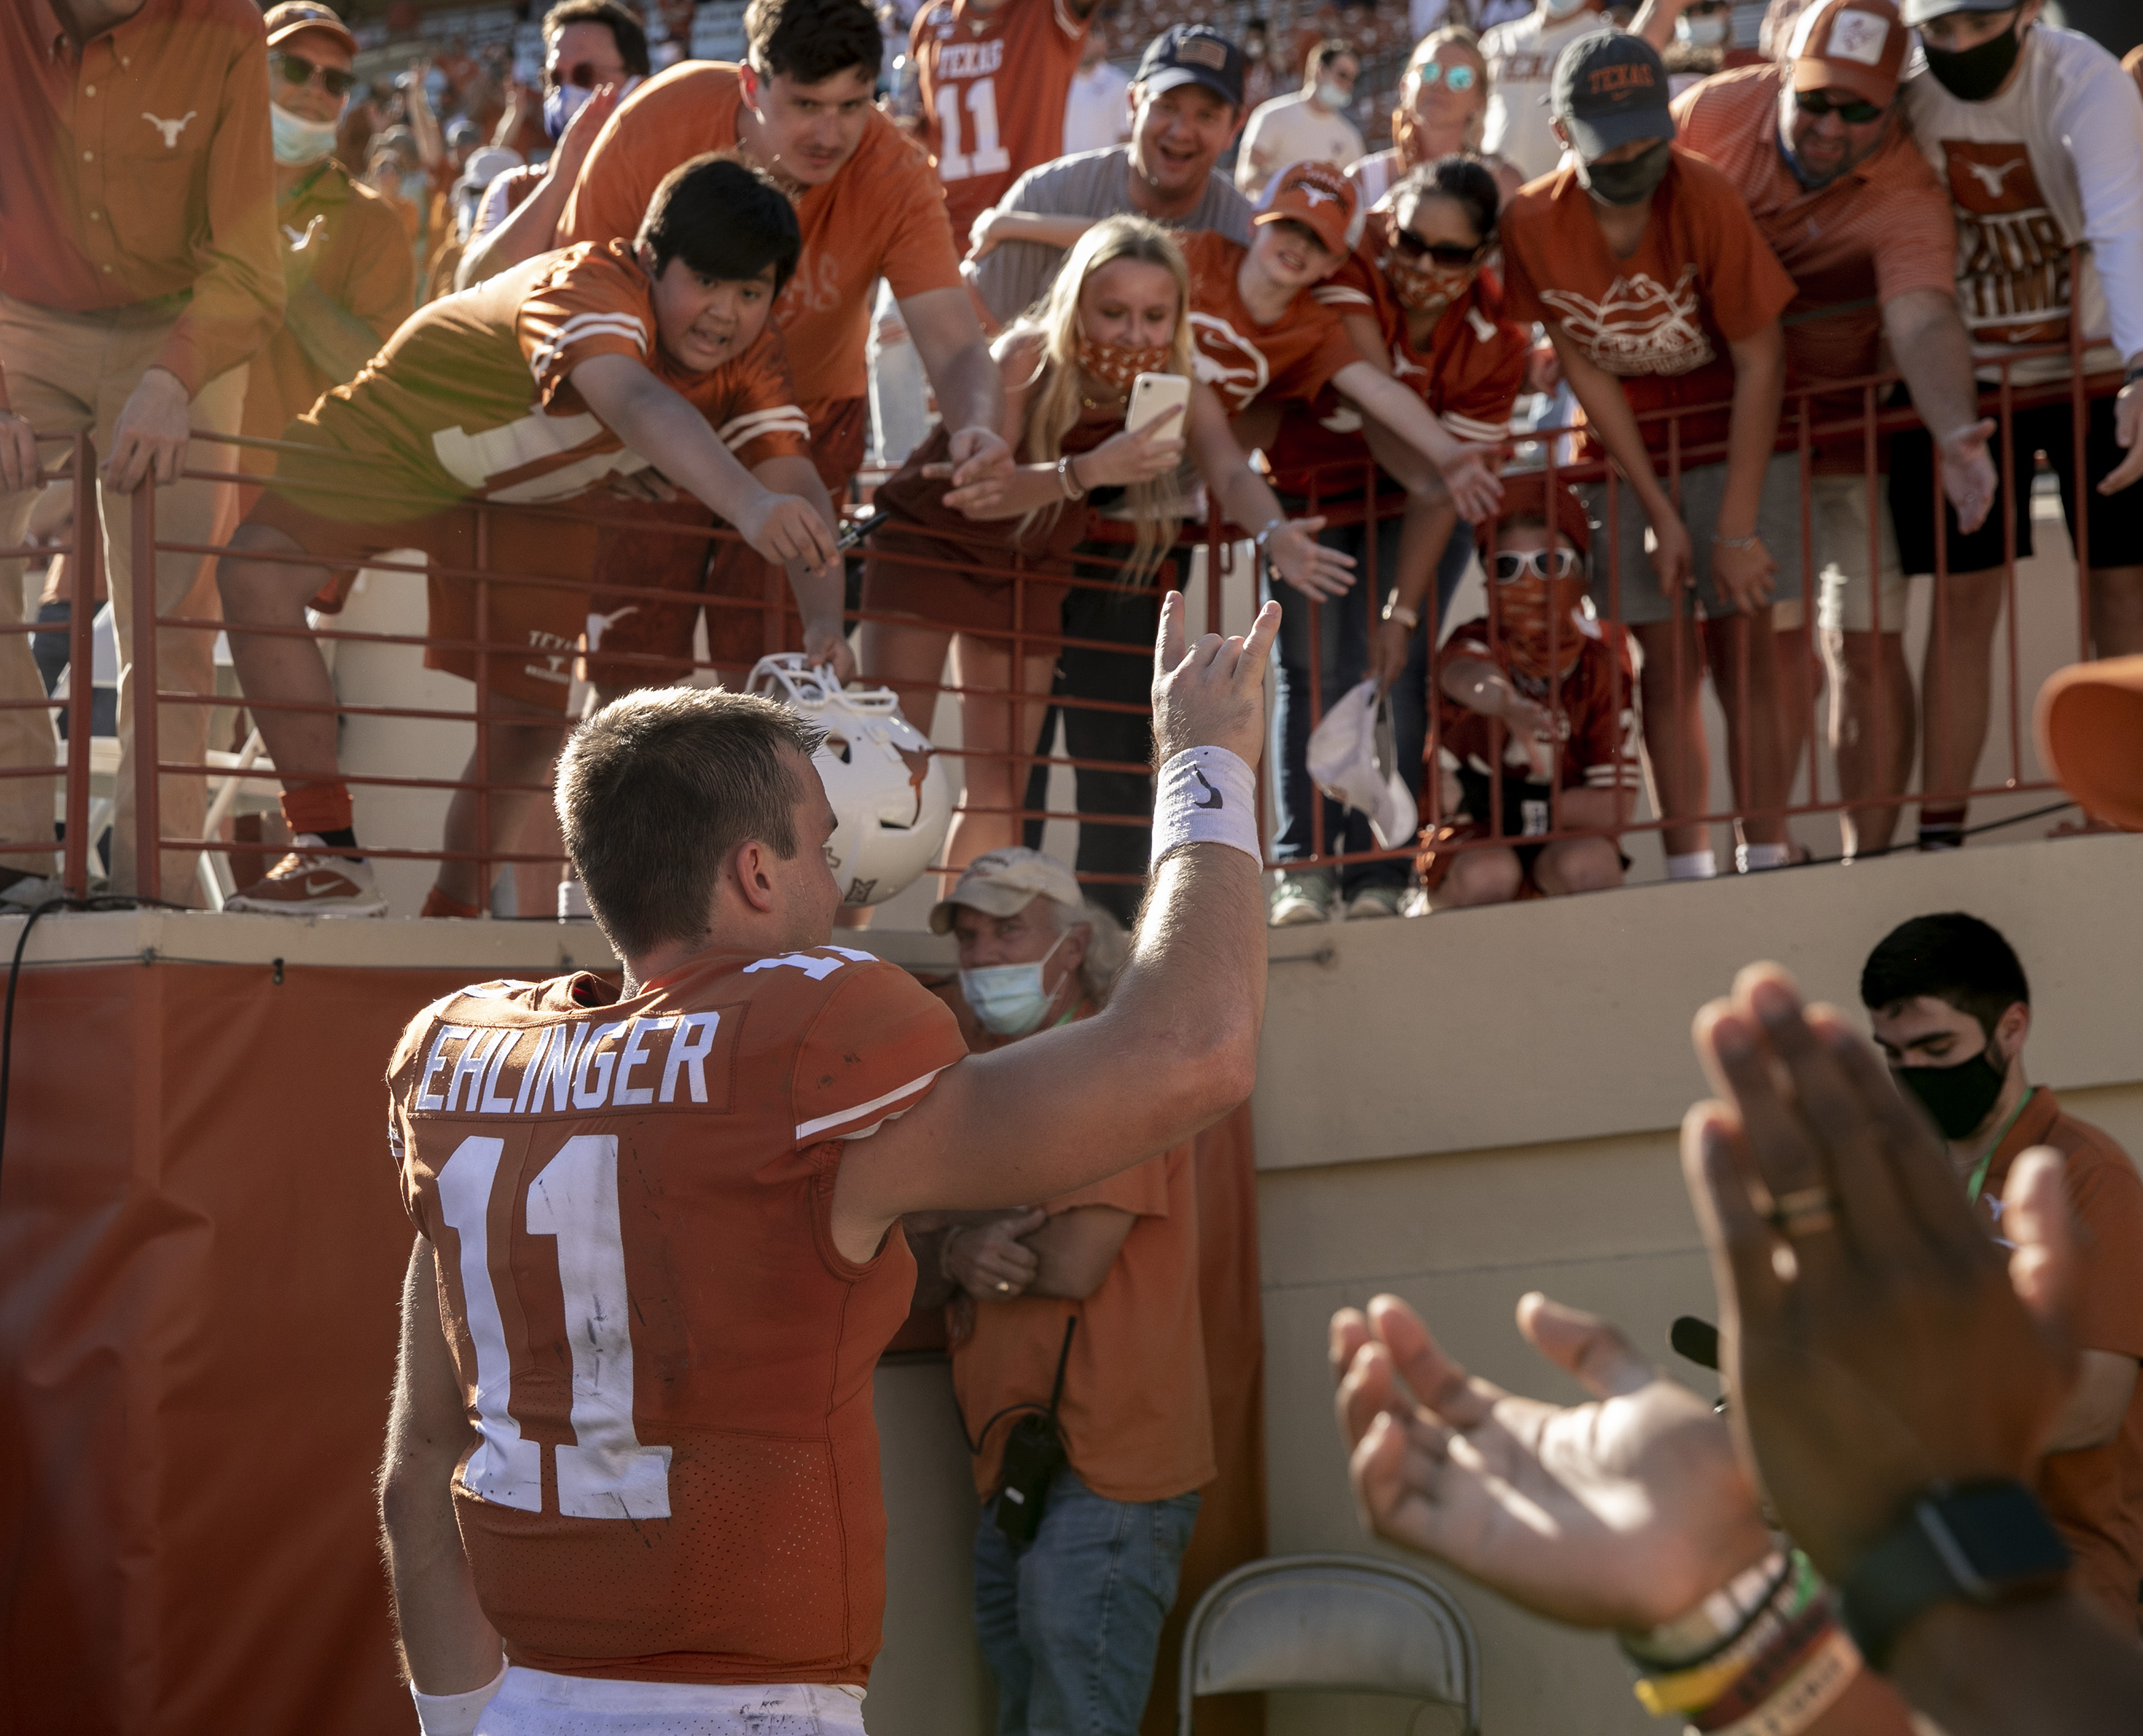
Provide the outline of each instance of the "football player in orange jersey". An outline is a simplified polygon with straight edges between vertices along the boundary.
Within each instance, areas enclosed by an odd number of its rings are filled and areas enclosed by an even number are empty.
[[[1243,1100],[1252,1086],[1266,972],[1254,770],[1264,729],[1263,674],[1279,612],[1267,604],[1246,637],[1185,643],[1183,599],[1164,601],[1152,694],[1160,773],[1150,897],[1131,961],[1104,1011],[995,1052],[968,1057],[946,1005],[897,967],[827,942],[842,893],[824,857],[837,820],[809,759],[819,737],[796,714],[755,696],[675,688],[621,699],[581,727],[560,767],[561,822],[591,908],[626,964],[621,989],[588,975],[484,985],[443,998],[411,1022],[390,1065],[390,1142],[417,1237],[403,1294],[401,1356],[380,1494],[402,1652],[426,1736],[544,1736],[596,1730],[745,1733],[783,1714],[815,1730],[861,1732],[859,1695],[880,1640],[885,1530],[870,1393],[874,1362],[905,1315],[916,1273],[898,1220],[918,1210],[1005,1208],[1066,1194],[1171,1148]]]
[[[218,576],[239,677],[281,780],[294,850],[232,905],[270,913],[378,915],[385,907],[354,835],[351,797],[339,773],[334,686],[304,614],[336,562],[361,566],[386,551],[415,547],[432,556],[429,664],[483,683],[487,692],[492,840],[507,854],[538,799],[561,737],[570,662],[586,618],[590,527],[515,511],[609,487],[646,499],[668,492],[658,475],[703,502],[769,560],[787,563],[819,655],[844,660],[830,502],[809,458],[808,429],[770,311],[798,256],[799,230],[788,200],[764,176],[737,162],[704,156],[673,171],[657,190],[632,240],[586,245],[540,256],[483,285],[420,309],[354,381],[329,393],[286,430],[278,477],[235,533]],[[425,913],[474,916],[488,898],[472,859],[482,847],[473,759],[447,817],[447,859]],[[484,616],[467,570],[483,566],[572,584],[492,586]],[[467,647],[479,638],[502,646],[486,656]],[[491,502],[482,523],[469,502]]]

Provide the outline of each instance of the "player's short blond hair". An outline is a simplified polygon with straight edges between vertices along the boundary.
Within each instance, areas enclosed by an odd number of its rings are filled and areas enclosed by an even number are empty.
[[[725,863],[738,846],[755,838],[786,860],[797,853],[794,807],[804,791],[784,749],[809,760],[824,734],[794,711],[765,697],[700,689],[673,688],[635,692],[606,705],[573,733],[559,762],[555,801],[566,846],[597,923],[622,958],[638,957],[666,942],[703,941],[716,883]]]

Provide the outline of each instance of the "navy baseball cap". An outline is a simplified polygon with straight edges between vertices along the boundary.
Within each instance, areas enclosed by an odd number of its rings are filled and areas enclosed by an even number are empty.
[[[1244,58],[1238,47],[1216,30],[1202,24],[1176,24],[1148,44],[1132,82],[1157,94],[1190,82],[1199,83],[1237,110],[1243,103]]]
[[[1674,139],[1676,127],[1669,109],[1669,78],[1659,52],[1641,37],[1621,31],[1605,29],[1570,42],[1557,61],[1552,75],[1552,113],[1563,123],[1580,157],[1588,162],[1633,141]]]

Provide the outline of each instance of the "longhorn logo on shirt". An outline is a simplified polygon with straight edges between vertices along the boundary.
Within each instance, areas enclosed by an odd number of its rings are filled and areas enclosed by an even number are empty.
[[[2066,338],[2072,292],[2069,268],[2069,240],[2037,184],[2027,150],[2020,141],[1988,141],[1945,139],[1943,146],[1958,232],[1957,276],[1958,304],[1969,330],[1979,342],[2028,344],[2060,342]]]
[[[1195,369],[1198,378],[1231,400],[1231,413],[1240,413],[1270,381],[1270,366],[1264,354],[1222,317],[1193,310],[1190,316],[1195,341]],[[1233,365],[1223,357],[1239,357],[1240,365]]]
[[[1641,271],[1634,277],[1617,276],[1601,299],[1596,301],[1566,289],[1543,289],[1540,297],[1596,364],[1618,375],[1680,375],[1708,364],[1717,354],[1700,321],[1695,264],[1685,265],[1673,287],[1665,286]]]
[[[181,135],[187,126],[197,116],[197,111],[189,111],[184,116],[176,121],[163,119],[145,111],[141,116],[160,131],[166,149],[175,150]]]
[[[325,214],[317,214],[311,219],[302,232],[290,224],[281,224],[282,232],[287,240],[290,250],[294,253],[304,250],[326,223]]]

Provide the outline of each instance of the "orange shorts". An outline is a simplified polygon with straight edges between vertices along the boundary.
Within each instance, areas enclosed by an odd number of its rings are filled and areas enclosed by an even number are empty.
[[[710,664],[727,672],[746,670],[763,655],[802,649],[801,627],[785,574],[730,534],[712,542],[672,532],[608,530],[598,543],[589,621],[601,623],[598,642],[593,633],[585,671],[591,684],[609,689],[667,685],[691,672],[695,620],[705,608]],[[867,398],[832,400],[807,407],[811,426],[812,460],[836,506],[846,497],[850,480],[861,462],[868,427]],[[686,498],[635,509],[641,514],[668,525],[712,527],[713,514],[697,501]],[[606,585],[673,590],[681,594],[676,604],[616,595]]]
[[[438,567],[477,567],[479,517],[488,519],[487,570],[569,583],[532,585],[493,581],[488,586],[483,640],[489,653],[483,681],[488,691],[562,714],[587,611],[587,586],[596,547],[595,527],[503,507],[451,507],[403,519],[354,522],[313,512],[280,489],[270,487],[245,520],[281,531],[317,561],[354,563],[333,576],[312,606],[327,614],[340,610],[355,567],[400,549],[418,549]],[[424,665],[473,681],[478,678],[478,585],[472,575],[434,571],[427,574],[428,614]]]

